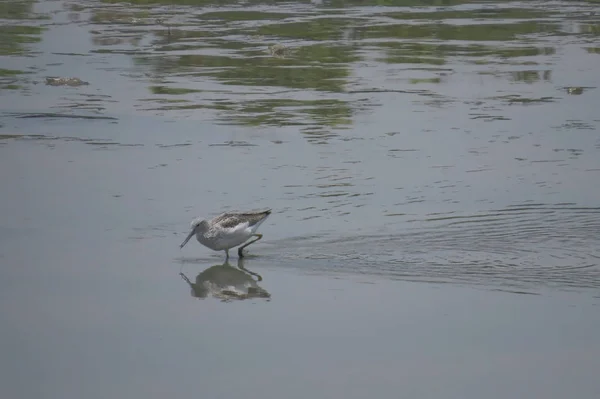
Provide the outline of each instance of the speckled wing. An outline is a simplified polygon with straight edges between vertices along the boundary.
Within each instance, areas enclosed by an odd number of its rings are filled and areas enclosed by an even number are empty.
[[[248,222],[249,226],[252,226],[266,218],[271,213],[270,209],[262,211],[256,212],[227,212],[220,215],[213,219],[212,223],[217,224],[223,228],[232,228],[240,224]]]

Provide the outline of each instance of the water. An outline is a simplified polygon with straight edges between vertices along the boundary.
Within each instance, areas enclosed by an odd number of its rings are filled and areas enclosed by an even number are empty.
[[[368,395],[449,398],[562,397],[597,398],[600,392],[597,382],[600,268],[600,214],[597,64],[600,19],[594,2],[393,2],[380,7],[376,2],[231,3],[145,2],[6,1],[0,4],[0,105],[0,210],[0,312],[2,316],[0,378],[2,396],[63,398],[162,397],[169,395],[362,398]],[[252,247],[240,273],[235,256],[223,268],[223,256],[193,242],[178,250],[194,216],[210,217],[226,209],[266,208],[275,212],[259,230],[265,237]],[[89,84],[76,87],[45,85],[46,77],[76,77]]]

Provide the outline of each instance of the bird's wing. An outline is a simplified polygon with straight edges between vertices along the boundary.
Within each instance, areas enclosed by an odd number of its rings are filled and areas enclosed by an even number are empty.
[[[214,218],[212,222],[224,228],[232,228],[236,226],[247,222],[250,227],[262,220],[270,214],[272,210],[268,210],[259,212],[227,212],[220,215]]]

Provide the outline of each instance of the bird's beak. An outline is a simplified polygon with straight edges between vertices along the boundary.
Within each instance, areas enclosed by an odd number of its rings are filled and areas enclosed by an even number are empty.
[[[195,228],[191,230],[191,231],[183,242],[184,243],[180,244],[180,249],[183,248],[192,237],[195,234],[196,230]]]

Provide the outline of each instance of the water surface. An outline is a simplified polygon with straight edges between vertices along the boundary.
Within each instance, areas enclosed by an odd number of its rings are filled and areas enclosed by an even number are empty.
[[[0,209],[0,286],[3,320],[0,371],[3,396],[64,398],[161,397],[169,395],[362,398],[368,395],[455,398],[547,397],[598,398],[598,291],[600,287],[600,154],[597,57],[600,20],[595,2],[289,2],[273,4],[267,2],[113,1],[4,1],[0,6],[0,103]],[[273,214],[261,228],[265,238],[251,247],[242,272],[235,256],[223,267],[223,257],[193,242],[179,250],[193,216],[212,216],[225,209],[273,207]],[[52,77],[76,77],[88,84],[58,86],[45,84]]]

